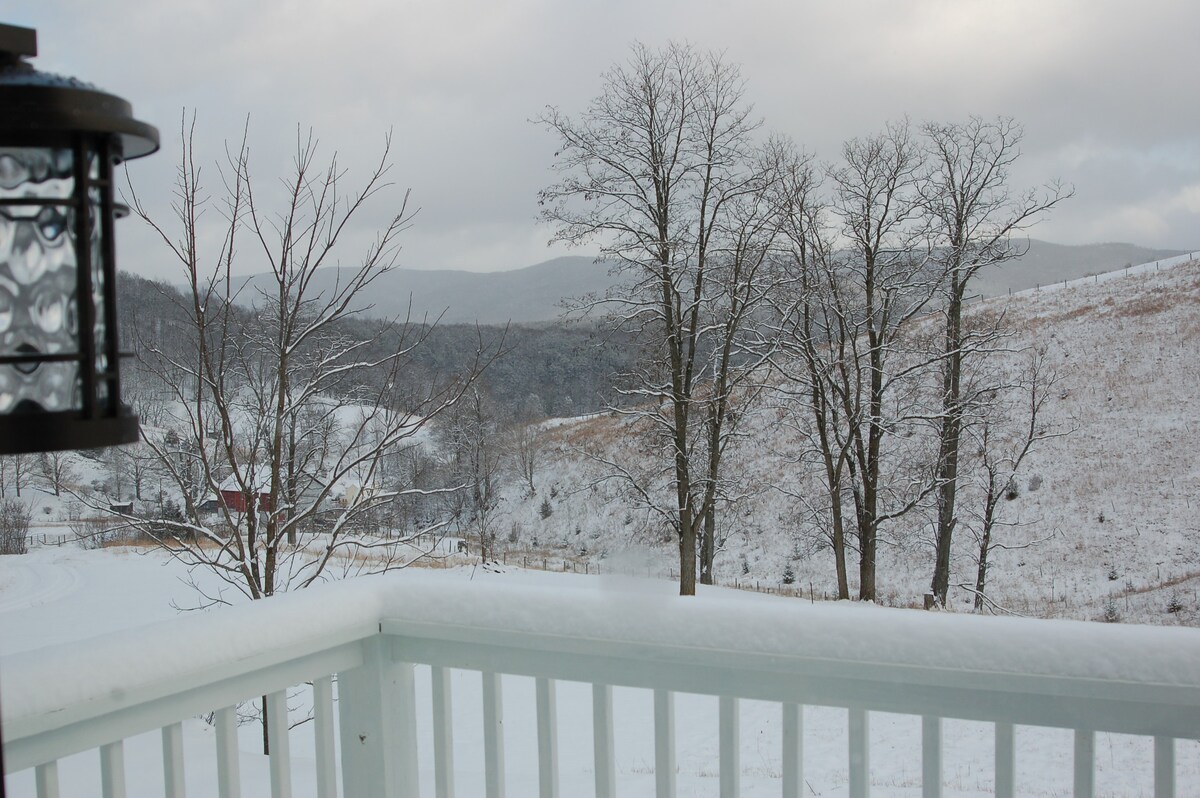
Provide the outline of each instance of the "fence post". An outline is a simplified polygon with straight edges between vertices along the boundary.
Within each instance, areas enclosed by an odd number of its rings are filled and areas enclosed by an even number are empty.
[[[342,760],[343,793],[346,798],[416,798],[418,794],[414,686],[412,664],[392,662],[388,642],[381,634],[363,641],[364,660],[362,666],[338,674],[338,699]]]

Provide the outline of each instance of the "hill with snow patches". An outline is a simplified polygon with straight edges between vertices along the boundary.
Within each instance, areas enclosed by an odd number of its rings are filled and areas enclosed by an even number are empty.
[[[1048,428],[1070,433],[1041,442],[1023,465],[1000,508],[1008,524],[998,531],[1000,546],[992,551],[987,593],[999,611],[1034,616],[1192,625],[1200,621],[1200,505],[1200,427],[1196,412],[1200,398],[1200,262],[1184,257],[974,303],[972,313],[1003,314],[1011,331],[998,367],[1015,374],[1030,351],[1038,349],[1058,376],[1043,419]],[[626,493],[595,457],[638,463],[637,440],[628,435],[624,418],[605,415],[543,425],[544,447],[535,471],[535,494],[514,484],[509,489],[498,524],[511,549],[566,549],[599,571],[668,572],[675,564],[674,545],[667,532]],[[717,582],[779,586],[787,569],[795,575],[790,589],[818,599],[835,592],[833,559],[815,520],[805,512],[805,493],[818,502],[812,468],[797,463],[800,444],[770,401],[753,408],[730,465],[747,473],[747,495],[725,518],[726,542],[716,561]],[[916,512],[884,529],[878,569],[882,603],[918,607],[932,577],[932,524],[929,513]],[[951,608],[970,610],[975,572],[972,537],[959,530],[951,584]],[[980,496],[968,488],[959,506],[969,508]]]

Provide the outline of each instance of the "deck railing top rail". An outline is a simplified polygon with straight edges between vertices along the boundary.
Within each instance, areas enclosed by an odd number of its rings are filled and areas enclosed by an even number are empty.
[[[986,617],[847,605],[813,605],[799,600],[724,592],[683,599],[672,594],[673,585],[626,579],[563,580],[545,585],[513,585],[501,578],[471,581],[407,572],[325,586],[72,644],[0,659],[5,744],[170,699],[173,712],[201,711],[306,679],[303,672],[331,673],[357,665],[363,640],[385,635],[393,660],[582,681],[930,715],[1189,737],[1200,724],[1200,630]]]

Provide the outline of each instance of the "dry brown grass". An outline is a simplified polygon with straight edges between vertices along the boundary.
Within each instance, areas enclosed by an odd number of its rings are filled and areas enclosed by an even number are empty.
[[[1152,292],[1134,297],[1129,300],[1117,304],[1117,315],[1130,318],[1161,313],[1174,309],[1178,305],[1181,298],[1179,294],[1161,289]]]

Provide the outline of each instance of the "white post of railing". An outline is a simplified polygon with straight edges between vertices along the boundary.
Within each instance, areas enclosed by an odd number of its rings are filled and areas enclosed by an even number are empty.
[[[166,798],[185,798],[184,760],[182,740],[182,723],[176,723],[162,728],[162,734],[164,777]]]
[[[615,768],[612,697],[612,689],[610,685],[593,684],[593,731],[595,778],[595,798],[615,798]]]
[[[101,782],[103,798],[126,798],[126,786],[123,741],[118,741],[100,747]]]
[[[1176,793],[1175,778],[1175,740],[1171,737],[1156,736],[1154,740],[1154,798],[1175,798]]]
[[[454,798],[453,765],[452,696],[449,671],[445,667],[433,666],[431,670],[432,704],[432,725],[435,780],[435,798]]]
[[[782,764],[783,798],[800,798],[802,792],[803,776],[803,711],[801,706],[793,703],[784,703],[782,707]]]
[[[503,700],[500,674],[485,672],[482,674],[483,688],[483,703],[485,790],[486,798],[504,798],[505,784],[504,762],[503,713]]]
[[[849,798],[868,798],[870,786],[869,781],[869,722],[867,710],[859,708],[850,708],[849,712],[848,725],[849,749],[848,753],[849,777]]]
[[[935,716],[923,716],[922,721],[922,794],[923,798],[941,798],[942,794],[942,718]]]
[[[740,790],[740,742],[739,703],[735,697],[720,696],[719,701],[719,791],[721,798],[739,798]]]
[[[418,789],[416,765],[415,696],[412,664],[392,662],[387,639],[381,635],[363,641],[363,665],[338,674],[341,763],[344,798],[416,798]]]
[[[331,675],[313,679],[314,729],[316,784],[318,798],[337,798],[336,752],[335,747],[335,728],[333,702],[333,683]]]
[[[288,726],[287,694],[285,689],[269,694],[266,698],[266,710],[269,757],[269,770],[271,790],[271,798],[291,798],[289,731]]]
[[[995,798],[1015,798],[1015,741],[1014,726],[1009,723],[996,723],[994,727],[995,747]]]
[[[535,683],[536,689],[536,703],[539,773],[539,798],[558,798],[559,785],[557,741],[557,719],[555,682],[547,678],[538,678]]]
[[[215,714],[218,794],[219,798],[240,798],[240,776],[236,706],[219,709]]]
[[[57,760],[36,766],[35,771],[36,793],[39,798],[60,798]]]
[[[654,697],[656,798],[676,798],[675,726],[674,717],[674,693],[666,690],[654,690]]]
[[[1095,732],[1088,730],[1076,730],[1074,737],[1074,798],[1094,798],[1095,785],[1094,772],[1094,760]]]

